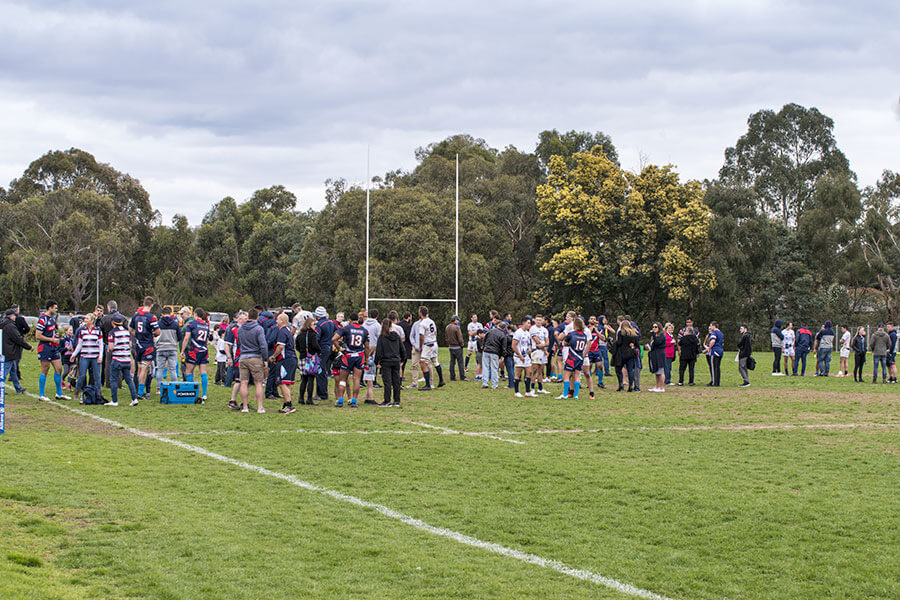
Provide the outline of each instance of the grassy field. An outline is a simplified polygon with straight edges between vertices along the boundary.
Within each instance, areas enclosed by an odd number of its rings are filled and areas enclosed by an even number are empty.
[[[403,409],[302,407],[292,415],[277,415],[278,401],[267,401],[267,415],[233,413],[225,408],[227,390],[210,385],[210,401],[204,406],[165,406],[147,401],[136,407],[60,407],[7,391],[7,431],[0,439],[0,598],[605,598],[792,599],[900,597],[900,437],[899,386],[856,384],[851,379],[770,377],[771,358],[761,353],[751,388],[741,390],[732,352],[723,363],[723,388],[707,389],[705,365],[698,372],[698,388],[669,388],[665,394],[599,392],[595,400],[523,399],[458,381],[428,394],[405,390]],[[37,362],[31,353],[22,368],[28,392],[37,393]],[[93,414],[133,429],[94,419]]]

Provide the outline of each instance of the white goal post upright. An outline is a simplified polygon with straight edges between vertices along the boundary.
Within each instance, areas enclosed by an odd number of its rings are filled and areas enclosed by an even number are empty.
[[[416,302],[420,303],[433,302],[448,302],[454,304],[455,314],[459,315],[459,157],[457,153],[456,158],[455,195],[455,279],[454,298],[393,298],[371,297],[369,288],[370,280],[369,274],[370,264],[370,164],[369,152],[367,148],[366,200],[366,251],[365,274],[365,305],[367,312],[370,302]]]

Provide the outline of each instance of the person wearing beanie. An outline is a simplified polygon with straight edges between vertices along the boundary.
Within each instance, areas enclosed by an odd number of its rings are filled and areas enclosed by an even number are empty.
[[[781,376],[781,360],[784,336],[782,330],[783,321],[779,319],[775,319],[774,325],[770,331],[771,346],[774,356],[771,376]]]
[[[836,335],[832,328],[832,322],[828,319],[816,335],[813,350],[816,354],[817,366],[817,376],[828,376],[830,368],[831,356],[834,346]]]

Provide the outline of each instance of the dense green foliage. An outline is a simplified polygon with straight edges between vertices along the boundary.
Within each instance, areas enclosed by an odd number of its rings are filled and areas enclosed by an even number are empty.
[[[776,316],[813,326],[826,318],[851,323],[900,318],[900,175],[887,169],[875,186],[861,189],[833,134],[834,122],[816,109],[789,104],[777,112],[765,109],[748,117],[748,130],[726,152],[718,179],[682,182],[672,166],[648,165],[636,174],[621,169],[612,139],[602,132],[548,130],[540,133],[533,151],[492,148],[483,140],[460,134],[416,149],[417,166],[410,171],[393,170],[371,181],[371,293],[373,297],[452,297],[454,289],[454,205],[456,156],[460,165],[460,310],[560,313],[567,308],[672,320],[691,314],[699,321],[716,319],[730,327],[744,321],[762,332]],[[194,228],[180,215],[162,224],[140,183],[80,150],[53,151],[37,160],[0,195],[0,303],[18,302],[34,313],[42,300],[53,296],[64,308],[82,309],[93,300],[95,272],[99,267],[102,299],[117,298],[127,307],[147,293],[166,303],[187,303],[227,312],[255,301],[271,306],[298,302],[349,311],[363,305],[365,275],[365,186],[329,179],[325,207],[319,211],[296,211],[297,197],[279,184],[255,191],[246,201],[225,197]],[[438,323],[450,315],[451,305],[433,306]]]

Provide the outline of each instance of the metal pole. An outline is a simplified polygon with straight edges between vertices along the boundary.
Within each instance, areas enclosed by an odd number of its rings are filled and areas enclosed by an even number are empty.
[[[5,365],[5,358],[1,351],[0,354],[0,434],[4,434],[5,430],[5,372],[6,374]],[[2,348],[3,336],[2,330],[0,330],[0,348]]]
[[[367,312],[369,307],[369,258],[370,236],[370,149],[367,145],[367,160],[366,183],[366,252],[365,275],[365,307]]]
[[[459,157],[457,153],[456,158],[456,178],[455,201],[455,312],[459,316]]]
[[[96,278],[96,302],[95,306],[100,306],[99,299],[99,260],[100,254],[98,248],[97,253]]]

